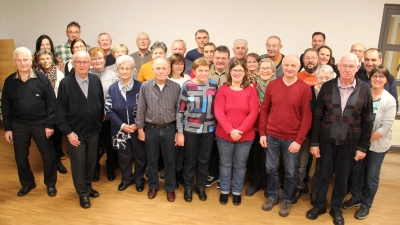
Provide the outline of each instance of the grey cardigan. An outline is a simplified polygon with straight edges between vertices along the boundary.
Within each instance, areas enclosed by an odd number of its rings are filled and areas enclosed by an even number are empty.
[[[382,136],[381,138],[372,142],[369,150],[380,153],[386,151],[390,148],[391,144],[392,134],[392,128],[396,114],[396,101],[394,97],[388,92],[385,89],[381,97],[381,100],[378,111],[377,111],[373,127],[373,132],[378,131]]]

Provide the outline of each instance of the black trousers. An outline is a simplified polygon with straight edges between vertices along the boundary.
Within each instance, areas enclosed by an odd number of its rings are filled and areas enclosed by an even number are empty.
[[[52,135],[50,139],[52,143],[55,153],[56,160],[59,161],[61,160],[61,156],[63,155],[62,146],[62,141],[63,133],[59,130],[57,126],[55,126],[54,130],[54,134]]]
[[[100,133],[97,156],[97,162],[99,162],[101,158],[104,154],[104,148],[106,151],[107,158],[106,162],[106,166],[107,170],[113,170],[117,167],[118,163],[118,156],[115,149],[112,146],[111,124],[109,120],[106,120],[102,122],[102,127]],[[99,163],[98,166],[100,165]]]
[[[250,166],[249,171],[251,171],[251,178],[250,182],[251,186],[253,186],[259,188],[265,188],[266,186],[266,170],[265,163],[266,157],[264,149],[259,143],[260,137],[258,132],[256,132],[256,135],[249,154],[248,162],[249,168]]]
[[[137,184],[144,183],[144,175],[146,171],[147,161],[146,155],[146,151],[144,146],[136,148],[132,148],[132,142],[128,139],[126,149],[122,150],[116,150],[117,153],[122,177],[121,180],[122,183],[129,183],[133,182]],[[132,174],[132,164],[133,160],[135,165],[134,172]]]
[[[209,176],[212,176],[218,179],[219,179],[219,168],[220,158],[217,143],[214,139],[213,146],[210,157],[209,162],[209,166],[208,173],[209,171]]]
[[[201,190],[205,190],[207,176],[208,166],[209,161],[212,148],[215,136],[214,132],[211,133],[199,134],[184,132],[185,142],[185,149],[184,162],[183,175],[185,183],[185,190],[193,190],[194,186],[194,178],[195,172],[196,174],[196,187]],[[197,168],[197,174],[196,172]]]
[[[331,209],[335,211],[341,211],[342,203],[346,194],[347,188],[347,181],[350,174],[353,163],[356,150],[356,146],[344,145],[335,145],[331,143],[320,140],[320,168],[318,180],[318,186],[317,197],[315,203],[315,208],[326,208],[327,200],[327,194],[331,177],[334,172],[335,174],[335,180],[331,200]]]
[[[68,149],[70,157],[72,175],[74,186],[78,195],[81,197],[88,197],[91,189],[96,161],[97,151],[98,146],[99,132],[93,136],[83,138],[79,138],[80,145],[76,147],[71,145],[68,141]]]
[[[35,141],[42,158],[44,170],[44,182],[46,186],[55,186],[57,179],[57,175],[55,155],[50,139],[46,138],[44,125],[34,126],[30,126],[21,124],[15,121],[12,121],[12,130],[14,142],[14,148],[15,158],[17,166],[20,183],[24,187],[28,186],[32,186],[35,182],[34,176],[30,168],[29,159],[28,160],[29,152],[29,148],[31,144],[31,138]]]

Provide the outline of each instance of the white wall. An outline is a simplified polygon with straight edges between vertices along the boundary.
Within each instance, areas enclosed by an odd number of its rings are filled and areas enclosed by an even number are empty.
[[[349,51],[352,43],[361,42],[368,47],[377,47],[378,43],[384,3],[395,3],[400,4],[400,0],[338,0],[334,1],[304,0],[300,1],[294,0],[265,1],[257,0],[218,0],[187,1],[181,0],[165,1],[161,0],[145,1],[119,0],[112,1],[108,0],[85,1],[79,0],[60,1],[48,0],[0,0],[0,38],[14,38],[17,46],[25,46],[34,51],[36,39],[42,34],[48,34],[56,45],[66,42],[67,38],[65,34],[66,26],[69,22],[74,20],[80,23],[82,30],[81,38],[92,46],[97,45],[97,35],[102,32],[109,32],[113,37],[113,45],[120,43],[126,44],[131,52],[138,51],[135,42],[137,33],[143,31],[148,32],[152,41],[164,41],[169,48],[173,40],[182,39],[186,41],[189,50],[196,47],[194,40],[194,33],[199,29],[205,29],[210,32],[211,41],[218,45],[226,45],[231,48],[234,40],[238,38],[243,38],[249,41],[249,52],[265,53],[265,41],[268,36],[276,35],[281,37],[283,46],[282,53],[287,54],[291,53],[300,54],[307,48],[311,46],[311,34],[315,31],[323,31],[327,36],[326,42],[333,50],[333,55],[339,57],[344,53]]]

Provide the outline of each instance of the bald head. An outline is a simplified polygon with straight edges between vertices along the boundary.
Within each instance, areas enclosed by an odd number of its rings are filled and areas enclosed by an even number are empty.
[[[366,51],[366,48],[364,44],[360,43],[356,43],[351,46],[351,48],[350,52],[356,54],[358,58],[359,62],[360,61],[363,59],[365,51]]]
[[[151,43],[151,41],[147,33],[143,32],[142,32],[138,34],[136,42],[137,45],[139,50],[142,51],[148,51],[149,47]]]
[[[298,56],[293,54],[289,54],[283,58],[282,65],[283,73],[285,78],[288,79],[296,79],[297,77],[297,73],[300,68],[300,60]]]
[[[285,63],[287,61],[292,61],[298,65],[299,67],[300,65],[300,60],[298,56],[294,54],[288,54],[290,55],[286,55],[283,59],[283,62],[281,63]]]

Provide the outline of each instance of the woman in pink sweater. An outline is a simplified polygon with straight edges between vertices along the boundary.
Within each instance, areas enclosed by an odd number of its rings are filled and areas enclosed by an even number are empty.
[[[230,191],[231,176],[233,180],[232,192],[234,205],[240,205],[241,201],[241,194],[243,187],[244,179],[246,171],[246,163],[251,146],[254,140],[255,135],[254,124],[258,116],[258,97],[255,89],[251,87],[249,81],[245,75],[246,67],[243,62],[235,61],[230,65],[227,83],[222,86],[216,95],[214,106],[214,111],[217,121],[216,136],[220,157],[220,189],[221,193],[219,201],[223,205],[227,204]]]

